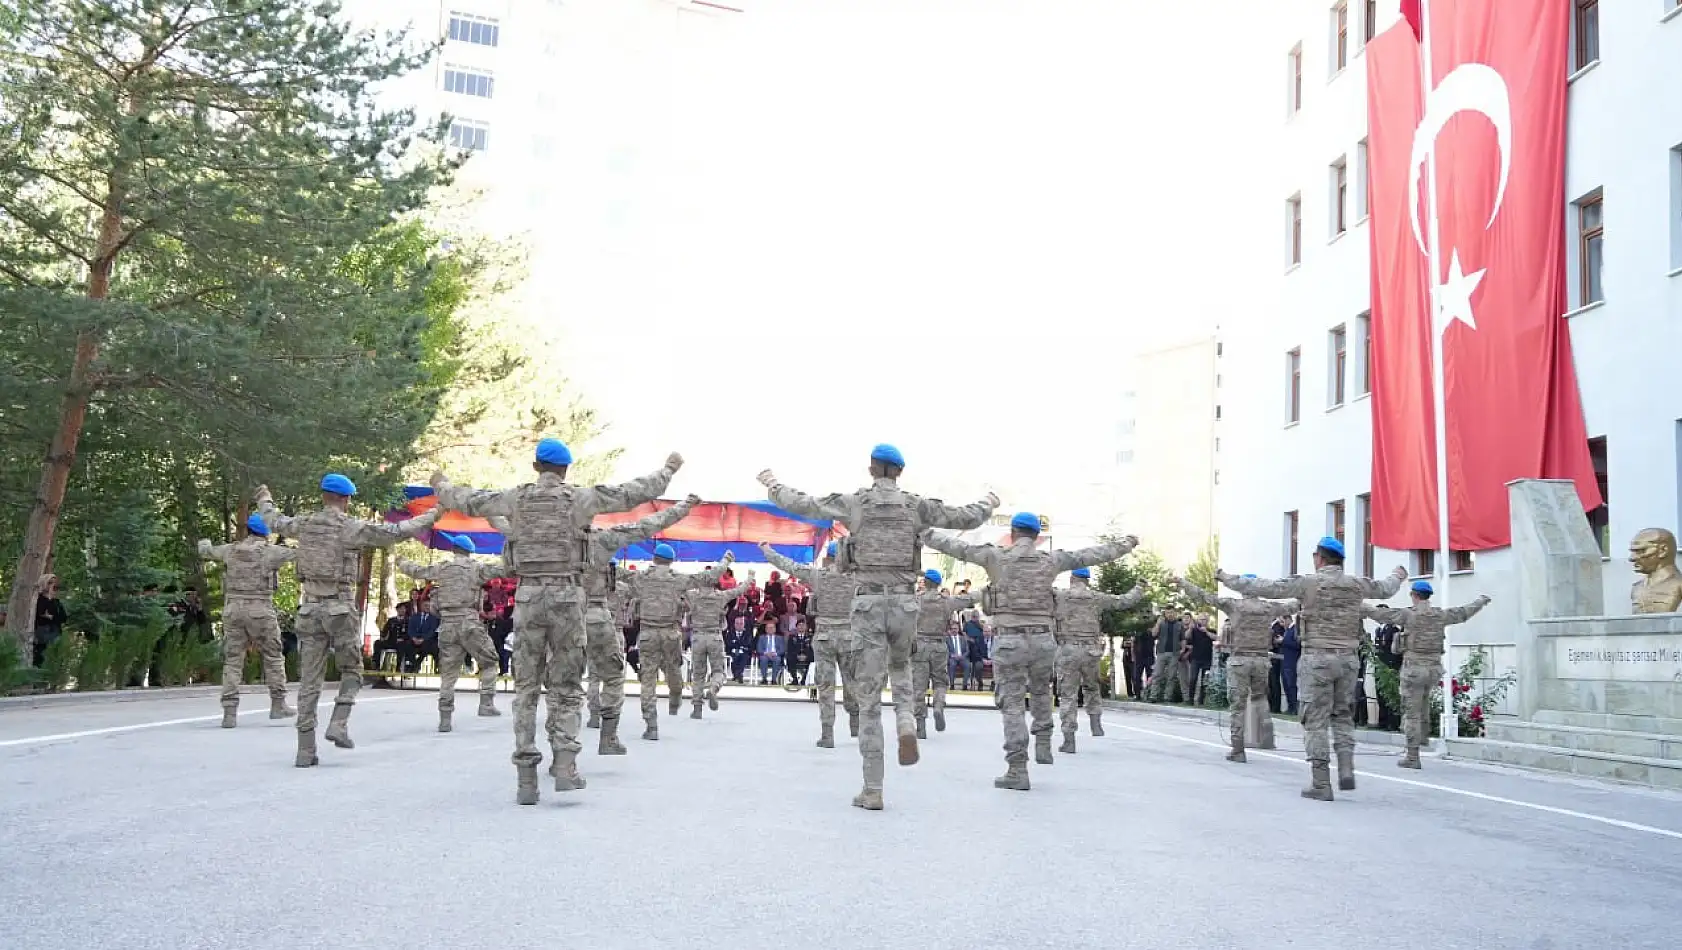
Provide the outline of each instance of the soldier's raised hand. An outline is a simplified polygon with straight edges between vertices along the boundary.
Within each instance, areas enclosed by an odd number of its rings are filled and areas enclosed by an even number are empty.
[[[434,470],[429,479],[429,484],[435,491],[448,482],[443,470]]]
[[[693,493],[691,493],[685,497],[684,502],[691,508],[699,506],[703,503],[701,497]]]
[[[774,486],[778,481],[771,470],[768,468],[761,471],[757,477],[758,482],[763,486],[769,488]]]
[[[1410,575],[1404,566],[1398,565],[1392,570],[1391,574],[1401,580],[1404,580]]]
[[[773,548],[768,542],[761,541],[757,543],[761,551],[768,554],[773,552]]]
[[[679,452],[673,452],[668,455],[666,462],[666,467],[675,471],[681,468],[684,463],[684,458]]]
[[[999,506],[1001,502],[999,497],[996,493],[989,491],[984,499],[991,507],[995,509]]]
[[[1137,548],[1140,542],[1138,537],[1133,535],[1126,535],[1123,539],[1130,549]]]

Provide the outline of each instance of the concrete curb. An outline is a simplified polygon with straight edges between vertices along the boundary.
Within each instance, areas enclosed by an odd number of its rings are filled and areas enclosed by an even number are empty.
[[[65,706],[96,705],[164,699],[187,698],[219,698],[221,687],[217,684],[179,687],[151,688],[135,688],[82,692],[44,693],[0,698],[0,710],[15,709],[30,709]],[[261,684],[248,684],[241,687],[241,694],[267,694],[267,687]],[[289,690],[296,687],[296,683],[288,683]]]
[[[1228,714],[1227,710],[1214,710],[1202,708],[1128,701],[1106,700],[1105,707],[1122,712],[1163,716],[1208,722],[1223,722]],[[1405,738],[1399,733],[1362,728],[1356,728],[1356,744],[1400,749],[1405,748]],[[1296,738],[1302,737],[1304,731],[1298,721],[1275,716],[1273,720],[1276,734]],[[1440,739],[1432,739],[1426,747],[1427,752],[1441,749]]]

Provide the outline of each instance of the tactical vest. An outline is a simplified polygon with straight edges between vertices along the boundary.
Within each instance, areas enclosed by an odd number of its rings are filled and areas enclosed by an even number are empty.
[[[1233,602],[1227,613],[1227,624],[1224,633],[1228,648],[1234,655],[1263,655],[1271,651],[1271,624],[1280,612],[1279,604],[1251,597]]]
[[[349,516],[332,509],[324,509],[295,519],[298,548],[296,564],[301,586],[314,599],[351,598],[357,580],[360,563],[359,549],[345,544],[343,538],[345,525],[351,520]]]
[[[1050,554],[1036,549],[1011,547],[1000,554],[1000,579],[987,588],[991,604],[987,609],[989,615],[1020,615],[1043,618],[1050,621],[1055,607],[1052,584],[1058,574]]]
[[[516,496],[511,523],[517,554],[516,570],[523,577],[575,577],[586,564],[587,532],[581,532],[574,526],[574,511],[576,504],[576,488],[565,484],[549,486],[540,482],[523,485]]]
[[[1359,649],[1362,631],[1364,592],[1357,579],[1343,574],[1317,574],[1309,576],[1314,580],[1300,599],[1299,636],[1303,649],[1327,649],[1353,652]]]
[[[1071,588],[1067,590],[1055,592],[1055,615],[1057,632],[1060,638],[1079,639],[1093,639],[1101,636],[1100,612],[1098,608],[1100,598],[1088,589]]]
[[[1408,608],[1408,618],[1403,625],[1404,635],[1403,660],[1440,662],[1447,623],[1445,612],[1434,605]]]
[[[730,601],[743,593],[742,588],[733,588],[728,590],[710,589],[696,590],[688,593],[694,635],[715,634],[719,631],[726,606]]]
[[[265,567],[267,542],[254,535],[235,544],[228,550],[225,560],[224,591],[226,599],[272,599],[277,587],[275,572]]]
[[[686,579],[667,569],[654,568],[642,578],[638,586],[639,614],[644,624],[659,627],[670,627],[678,624],[682,596]]]
[[[448,616],[477,612],[481,598],[479,569],[472,560],[462,561],[453,559],[440,566],[436,590],[431,598],[439,616]]]
[[[921,548],[918,538],[916,502],[913,497],[897,489],[873,488],[863,493],[861,518],[849,538],[849,557],[854,567],[863,572],[910,572],[919,569],[921,561]]]
[[[857,590],[857,584],[839,572],[826,570],[816,576],[815,611],[818,620],[837,621],[850,621],[852,606]]]
[[[935,591],[925,593],[919,597],[919,613],[917,627],[917,634],[922,637],[945,637],[951,614],[948,597]]]

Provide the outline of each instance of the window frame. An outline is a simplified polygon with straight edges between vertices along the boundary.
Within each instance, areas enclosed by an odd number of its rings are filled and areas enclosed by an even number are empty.
[[[442,87],[444,92],[489,100],[494,98],[494,71],[455,63],[446,63],[443,67]],[[482,80],[483,94],[473,90]]]
[[[1288,53],[1291,68],[1288,95],[1288,114],[1294,116],[1303,109],[1303,46],[1300,42]]]
[[[1602,498],[1601,505],[1586,513],[1603,557],[1608,557],[1611,552],[1609,501],[1609,450],[1607,437],[1599,436],[1588,439],[1588,445],[1595,476]]]
[[[1332,43],[1333,63],[1331,74],[1334,77],[1348,67],[1350,59],[1349,11],[1347,0],[1337,0],[1331,11],[1333,22],[1333,39]]]
[[[1292,425],[1301,422],[1302,358],[1302,351],[1300,346],[1287,351],[1288,390],[1287,425]]]
[[[1338,408],[1346,403],[1348,395],[1347,379],[1348,359],[1348,337],[1347,324],[1341,324],[1328,331],[1328,358],[1332,378],[1329,382],[1329,408]]]
[[[1437,553],[1436,549],[1417,549],[1412,552],[1413,569],[1412,577],[1430,577],[1435,575],[1435,558]]]
[[[1299,554],[1300,510],[1292,510],[1285,512],[1287,553],[1286,566],[1286,576],[1296,576],[1299,572]]]
[[[1579,305],[1584,306],[1605,301],[1603,281],[1605,228],[1603,192],[1598,189],[1589,195],[1575,202],[1578,235]],[[1586,218],[1591,208],[1598,215],[1598,222],[1592,227],[1587,226]],[[1591,247],[1597,251],[1595,264],[1591,267]],[[1591,272],[1593,276],[1594,292],[1591,297]]]
[[[1342,499],[1336,499],[1327,504],[1329,534],[1341,542],[1346,542],[1347,524],[1346,500]]]
[[[1370,493],[1365,493],[1357,496],[1357,508],[1362,520],[1362,576],[1372,577],[1375,569],[1375,548],[1372,538],[1372,510]]]
[[[1356,179],[1353,191],[1356,200],[1354,220],[1357,223],[1364,221],[1370,216],[1369,186],[1370,166],[1369,144],[1367,138],[1362,138],[1356,145]]]
[[[500,21],[496,18],[483,16],[463,11],[452,10],[447,13],[445,35],[446,39],[452,42],[459,42],[489,48],[500,48]],[[489,39],[488,43],[472,37],[476,27],[481,31],[480,35]],[[459,22],[461,29],[456,29]]]
[[[1598,0],[1574,0],[1572,16],[1572,35],[1574,71],[1580,71],[1600,60],[1599,39]]]
[[[1356,397],[1371,395],[1372,390],[1373,345],[1372,336],[1372,322],[1371,311],[1357,315],[1356,324],[1360,333],[1362,353],[1357,376],[1358,391]]]
[[[1289,247],[1289,259],[1288,266],[1295,267],[1303,264],[1303,204],[1300,192],[1287,199]]]
[[[1363,12],[1363,22],[1364,44],[1369,43],[1376,37],[1377,0],[1365,0]]]
[[[488,150],[488,135],[490,124],[482,120],[477,120],[464,117],[452,117],[450,126],[447,135],[451,147],[465,151],[475,151],[482,152]],[[473,133],[479,144],[459,144],[458,128]]]

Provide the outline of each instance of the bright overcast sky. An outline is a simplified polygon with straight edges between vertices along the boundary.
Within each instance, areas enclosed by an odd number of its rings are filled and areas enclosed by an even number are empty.
[[[557,217],[550,240],[567,260],[544,270],[555,305],[543,318],[567,342],[565,367],[614,427],[609,441],[627,448],[619,476],[653,467],[674,447],[691,462],[674,489],[727,500],[758,496],[753,474],[769,465],[786,481],[816,493],[858,487],[869,445],[892,440],[908,455],[907,487],[956,499],[992,487],[1008,507],[1052,511],[1111,455],[1128,353],[1209,332],[1222,314],[1250,304],[1249,277],[1270,262],[1274,223],[1233,199],[1267,177],[1256,133],[1281,118],[1271,68],[1283,62],[1253,28],[1260,4],[1231,0],[1208,4],[1089,0],[746,0],[747,13],[670,43],[670,18],[624,18],[615,37],[586,43],[556,86],[590,117],[560,132],[581,192],[592,192],[604,214]],[[660,0],[610,0],[655,7]]]

